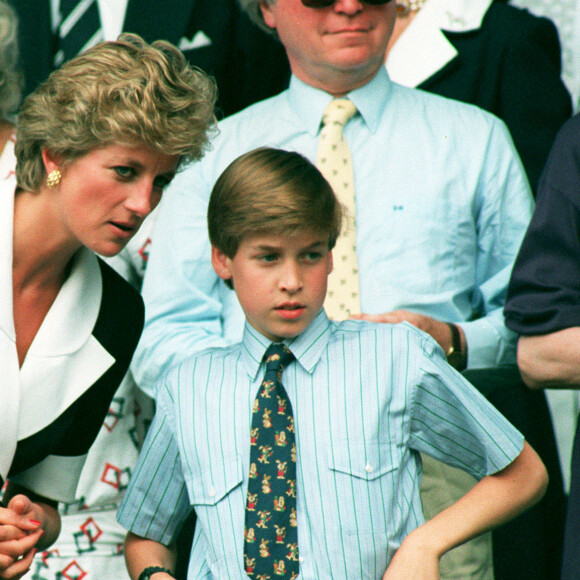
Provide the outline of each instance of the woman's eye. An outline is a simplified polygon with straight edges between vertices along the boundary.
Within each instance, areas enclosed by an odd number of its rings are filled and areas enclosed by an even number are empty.
[[[115,171],[120,177],[127,178],[131,177],[135,175],[135,172],[133,168],[125,166],[117,166],[113,168]]]
[[[165,189],[170,183],[172,179],[162,176],[160,176],[154,179],[154,186],[161,189]]]

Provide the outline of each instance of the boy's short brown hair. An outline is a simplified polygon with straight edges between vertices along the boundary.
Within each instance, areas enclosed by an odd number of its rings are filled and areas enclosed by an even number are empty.
[[[237,158],[223,172],[212,189],[208,207],[208,227],[211,244],[230,258],[234,257],[242,240],[250,236],[266,233],[281,234],[290,236],[303,231],[313,231],[328,234],[329,249],[333,248],[341,229],[342,213],[341,207],[330,185],[315,166],[303,156],[295,152],[263,147],[249,152]]]

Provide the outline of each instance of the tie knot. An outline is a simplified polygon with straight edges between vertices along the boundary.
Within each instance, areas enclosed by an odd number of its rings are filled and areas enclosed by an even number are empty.
[[[276,371],[274,372],[280,373],[295,358],[293,354],[283,343],[273,343],[268,348],[264,356],[267,372]]]
[[[323,114],[322,121],[323,125],[327,125],[333,123],[343,126],[353,117],[357,110],[355,105],[349,99],[333,99],[327,106]]]

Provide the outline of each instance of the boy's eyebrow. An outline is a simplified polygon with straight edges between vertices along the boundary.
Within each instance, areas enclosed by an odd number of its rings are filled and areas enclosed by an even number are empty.
[[[256,250],[265,251],[272,251],[281,249],[281,244],[262,244],[260,243],[252,247]],[[314,249],[321,247],[326,247],[327,241],[325,240],[320,240],[312,243],[300,249],[303,251]]]

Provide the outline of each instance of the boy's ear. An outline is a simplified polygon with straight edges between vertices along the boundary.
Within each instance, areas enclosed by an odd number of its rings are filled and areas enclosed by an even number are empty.
[[[220,250],[212,245],[211,256],[212,265],[217,275],[224,280],[231,280],[232,276],[231,269],[231,259],[225,254]]]
[[[333,270],[333,254],[332,249],[329,253],[328,260],[328,270],[327,274],[330,275],[330,274]]]

